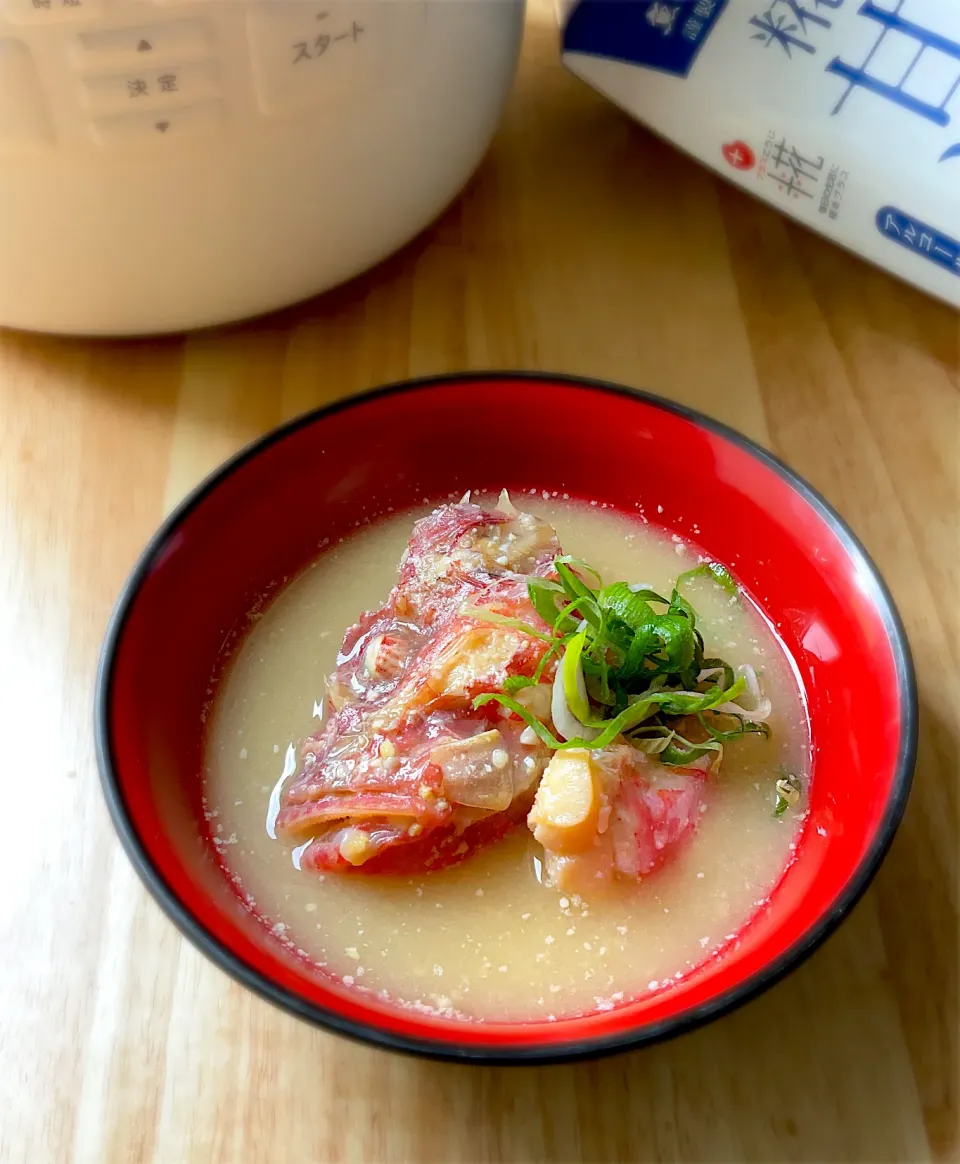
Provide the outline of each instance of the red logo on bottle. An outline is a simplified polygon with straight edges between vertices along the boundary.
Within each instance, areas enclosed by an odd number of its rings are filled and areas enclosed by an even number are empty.
[[[748,171],[756,165],[756,157],[750,146],[740,140],[722,145],[722,151],[723,155],[728,164],[741,171]]]

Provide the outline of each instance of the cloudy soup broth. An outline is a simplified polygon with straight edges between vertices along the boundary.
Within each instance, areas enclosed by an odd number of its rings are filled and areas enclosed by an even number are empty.
[[[450,868],[413,875],[299,871],[294,864],[295,843],[268,836],[271,795],[305,739],[320,730],[325,686],[345,630],[364,610],[378,608],[396,581],[397,566],[418,513],[403,513],[365,528],[323,554],[258,614],[223,673],[208,726],[205,801],[216,846],[242,897],[275,933],[333,976],[397,1004],[480,1020],[533,1020],[607,1009],[624,1000],[667,988],[724,948],[765,902],[793,855],[805,815],[809,744],[806,714],[792,667],[772,630],[746,597],[733,597],[709,578],[694,578],[685,590],[697,613],[707,655],[753,666],[772,705],[770,738],[749,734],[725,746],[719,773],[704,781],[695,829],[665,864],[641,880],[617,880],[592,893],[569,892],[543,885],[542,850],[522,821],[497,841]],[[606,581],[640,582],[668,596],[676,576],[703,560],[695,545],[600,508],[537,497],[513,500],[555,527],[565,552],[591,563]],[[800,797],[777,815],[777,780],[796,773]]]

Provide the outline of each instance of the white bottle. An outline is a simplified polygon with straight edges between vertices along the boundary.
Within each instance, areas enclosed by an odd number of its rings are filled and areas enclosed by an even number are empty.
[[[736,183],[824,235],[956,307],[960,307],[960,0],[572,0],[563,15],[564,64],[642,122]]]

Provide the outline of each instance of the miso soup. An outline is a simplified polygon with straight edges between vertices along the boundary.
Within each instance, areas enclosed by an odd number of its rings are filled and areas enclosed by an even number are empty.
[[[457,566],[456,585],[424,613],[429,587],[448,585],[433,559],[410,563],[424,548],[410,530],[420,513],[393,514],[327,550],[255,617],[223,671],[208,727],[205,796],[213,840],[242,897],[273,931],[342,982],[406,1006],[476,1019],[529,1020],[591,1012],[669,986],[724,948],[763,905],[792,858],[805,813],[810,741],[798,680],[773,630],[750,601],[701,565],[705,557],[694,543],[604,509],[537,495],[512,498],[528,524],[485,524],[464,507],[479,575]],[[400,558],[410,584],[389,607],[393,635],[360,613],[379,611],[397,583]],[[689,632],[685,603],[695,612],[696,663],[671,636]],[[765,713],[762,725],[730,711],[759,699]],[[422,758],[413,784],[404,781],[405,750]],[[459,534],[427,527],[447,554]],[[625,728],[608,747],[602,743],[618,714]],[[571,749],[570,723],[592,737]],[[683,574],[682,597],[670,604],[674,583]],[[695,686],[679,689],[683,667]],[[526,595],[532,577],[537,612]]]

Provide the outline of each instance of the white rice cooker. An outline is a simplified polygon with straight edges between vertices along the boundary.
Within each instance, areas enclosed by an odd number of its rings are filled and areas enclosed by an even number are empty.
[[[122,335],[190,329],[259,314],[322,291],[366,269],[414,236],[457,194],[481,159],[493,134],[514,75],[523,24],[523,0],[0,0],[0,325],[65,333]]]

